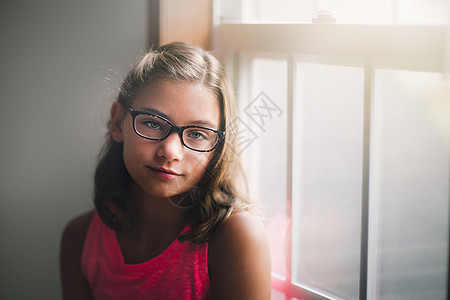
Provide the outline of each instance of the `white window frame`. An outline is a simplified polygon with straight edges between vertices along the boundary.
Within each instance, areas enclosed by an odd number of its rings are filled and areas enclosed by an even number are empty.
[[[288,101],[287,120],[288,124],[287,171],[287,207],[291,207],[293,163],[293,119],[295,92],[295,66],[298,55],[331,57],[357,57],[363,63],[357,66],[364,67],[364,127],[363,150],[363,182],[361,231],[360,282],[360,292],[359,299],[367,299],[368,278],[369,186],[370,134],[373,76],[376,69],[395,69],[448,74],[450,69],[450,29],[445,26],[365,25],[319,24],[219,24],[216,21],[213,39],[213,47],[227,65],[227,54],[234,53],[240,54],[259,52],[286,56],[288,65]],[[291,248],[287,246],[287,272],[285,280],[272,276],[272,288],[285,294],[286,299],[296,298],[305,299],[332,299],[332,297],[293,284],[291,278]],[[288,209],[285,214],[289,220],[292,216],[292,212]],[[447,287],[447,298],[449,292]]]

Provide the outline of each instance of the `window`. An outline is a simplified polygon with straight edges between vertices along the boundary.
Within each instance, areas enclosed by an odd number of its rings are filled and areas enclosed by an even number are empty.
[[[446,23],[450,16],[444,14],[450,7],[448,1],[387,1],[276,1],[234,1],[215,1],[216,29],[214,46],[222,55],[237,91],[240,113],[236,121],[242,130],[241,155],[248,171],[252,197],[261,201],[266,209],[267,226],[272,254],[273,288],[272,299],[446,299],[448,291],[450,156],[450,85],[445,64],[450,58],[444,42],[450,42]],[[320,9],[330,10],[337,24],[310,24]],[[326,13],[317,22],[330,21]]]

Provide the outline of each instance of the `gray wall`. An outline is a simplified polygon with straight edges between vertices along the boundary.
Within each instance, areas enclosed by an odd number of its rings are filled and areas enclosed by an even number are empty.
[[[64,225],[74,216],[92,207],[92,182],[97,153],[103,141],[103,133],[109,107],[116,93],[117,86],[129,67],[147,47],[147,0],[55,1],[47,0],[33,1],[1,0],[0,5],[0,133],[1,140],[0,155],[1,162],[0,173],[0,299],[60,299],[60,288],[58,262],[60,238]]]

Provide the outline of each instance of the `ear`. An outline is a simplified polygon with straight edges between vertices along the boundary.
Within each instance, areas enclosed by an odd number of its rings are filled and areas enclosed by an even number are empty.
[[[111,129],[113,140],[119,143],[123,142],[123,126],[122,128],[124,117],[125,119],[125,110],[123,106],[118,102],[117,101],[112,104],[110,115],[111,119]]]

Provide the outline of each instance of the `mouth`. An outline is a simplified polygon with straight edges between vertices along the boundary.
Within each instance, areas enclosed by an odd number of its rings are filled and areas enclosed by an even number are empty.
[[[175,178],[179,176],[181,176],[182,175],[172,170],[162,168],[154,167],[148,167],[156,176],[163,179],[170,180]]]

